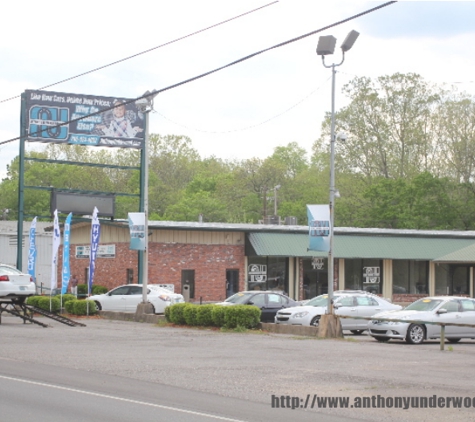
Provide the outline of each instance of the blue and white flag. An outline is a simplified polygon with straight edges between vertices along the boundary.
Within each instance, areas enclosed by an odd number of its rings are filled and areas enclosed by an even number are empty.
[[[28,264],[28,275],[29,273],[36,284],[36,259],[37,255],[36,244],[36,230],[37,216],[32,221],[29,232],[29,241]]]
[[[98,251],[100,234],[100,223],[98,217],[98,211],[97,207],[94,207],[93,216],[92,215],[91,236],[90,259],[89,270],[88,291],[88,295],[90,295],[92,291],[93,282],[94,278],[95,264]]]
[[[72,216],[70,212],[66,219],[64,227],[63,242],[63,258],[62,281],[62,285],[61,294],[66,294],[67,292],[70,276],[70,261],[69,257],[70,253],[70,228]]]
[[[51,280],[50,293],[57,288],[57,275],[56,271],[58,250],[61,242],[60,230],[58,218],[58,212],[57,208],[54,212],[53,238],[53,242],[52,243],[53,247],[52,254],[52,271]]]
[[[146,250],[145,237],[145,213],[141,212],[136,213],[128,213],[128,218],[130,233],[130,245],[129,249],[134,250]]]
[[[308,250],[329,252],[330,248],[330,236],[332,228],[330,221],[330,210],[329,205],[307,205],[307,211],[309,230],[309,246]]]

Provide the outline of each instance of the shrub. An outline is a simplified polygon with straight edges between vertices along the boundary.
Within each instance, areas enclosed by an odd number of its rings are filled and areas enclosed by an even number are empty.
[[[61,299],[62,300],[63,307],[66,307],[66,304],[68,301],[75,300],[77,299],[75,295],[71,294],[66,294],[62,295],[62,298],[61,297],[61,295],[56,295],[55,297],[59,299],[61,303]]]
[[[43,296],[31,296],[27,298],[26,304],[31,306],[38,307],[38,300]]]
[[[91,295],[102,294],[108,292],[109,290],[108,288],[102,285],[98,285],[94,284],[93,283]],[[88,294],[88,285],[86,284],[78,284],[78,295],[82,295],[83,296]]]
[[[253,328],[257,327],[260,321],[261,311],[258,307],[254,306],[246,305],[235,305],[231,306],[227,306],[226,308],[224,320],[224,326],[227,328],[235,328],[240,327],[249,328]]]
[[[46,296],[40,296],[37,302],[36,308],[37,307],[44,310],[54,312],[54,313],[59,312],[60,308],[60,299],[56,297]]]
[[[218,305],[205,304],[207,305],[202,305],[198,307],[198,311],[196,315],[196,321],[197,325],[204,326],[212,326],[213,324],[212,312],[213,308]]]
[[[107,293],[110,290],[106,287],[101,285],[93,285],[92,290],[92,294],[95,295]]]
[[[186,303],[177,303],[179,304],[174,304],[169,306],[170,310],[170,321],[175,324],[179,325],[183,325],[187,323],[186,322],[184,315],[184,309],[192,304]]]
[[[171,306],[167,306],[164,311],[164,315],[167,322],[171,322],[170,312],[171,310]]]
[[[72,311],[71,313],[75,315],[93,315],[97,313],[95,302],[91,300],[75,300],[77,301],[72,301],[73,305],[71,305],[72,307]]]
[[[186,324],[191,326],[198,325],[197,318],[198,310],[200,306],[201,305],[189,304],[184,308],[183,315]]]
[[[215,326],[220,327],[224,326],[225,320],[225,313],[227,306],[218,305],[214,305],[212,310],[211,313],[213,324]]]
[[[74,312],[74,300],[68,300],[64,305],[65,310],[70,314],[73,314]],[[78,300],[76,299],[75,299],[76,301]]]

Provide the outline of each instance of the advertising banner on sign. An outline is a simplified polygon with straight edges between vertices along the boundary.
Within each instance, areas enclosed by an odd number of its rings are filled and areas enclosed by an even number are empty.
[[[50,293],[57,288],[57,275],[56,271],[58,250],[60,245],[61,240],[59,223],[58,216],[58,210],[55,210],[54,213],[53,236],[53,240],[52,245],[53,245],[52,256],[52,273],[51,280]]]
[[[145,213],[128,213],[128,217],[130,233],[130,250],[146,250],[145,239]]]
[[[330,222],[330,212],[329,205],[307,205],[307,210],[309,230],[309,246],[308,250],[329,252],[330,248],[330,236],[332,228]]]
[[[28,264],[28,272],[33,278],[33,280],[36,284],[36,259],[37,255],[36,244],[36,228],[37,216],[32,221],[30,228],[29,235],[29,241]]]
[[[70,262],[69,258],[70,244],[70,228],[72,216],[70,212],[66,219],[64,227],[63,244],[63,259],[62,282],[62,286],[61,293],[66,295],[67,291],[70,277]]]
[[[96,261],[100,235],[100,223],[98,217],[98,210],[95,206],[93,213],[91,228],[91,238],[90,259],[89,270],[88,291],[88,295],[91,295],[92,289],[94,278],[95,265]]]
[[[27,90],[25,94],[25,103],[26,109],[22,110],[24,114],[27,127],[28,141],[33,142],[61,143],[94,146],[109,147],[142,148],[144,140],[145,116],[137,108],[134,101],[127,99],[86,95]]]

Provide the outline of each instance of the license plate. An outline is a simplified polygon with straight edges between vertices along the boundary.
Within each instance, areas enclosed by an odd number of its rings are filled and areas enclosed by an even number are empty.
[[[22,286],[19,287],[20,291],[22,291],[26,290],[26,287]]]

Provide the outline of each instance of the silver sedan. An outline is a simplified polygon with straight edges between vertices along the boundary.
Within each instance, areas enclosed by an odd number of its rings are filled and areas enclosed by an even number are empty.
[[[441,334],[440,324],[462,324],[475,325],[475,300],[470,298],[441,296],[442,297],[430,297],[422,298],[400,311],[384,312],[374,315],[374,319],[368,323],[368,333],[378,341],[384,342],[394,339],[404,340],[409,343],[420,344],[426,339],[440,338]],[[446,325],[445,330],[445,338],[450,342],[454,343],[459,341],[463,338],[475,338],[475,327]]]

